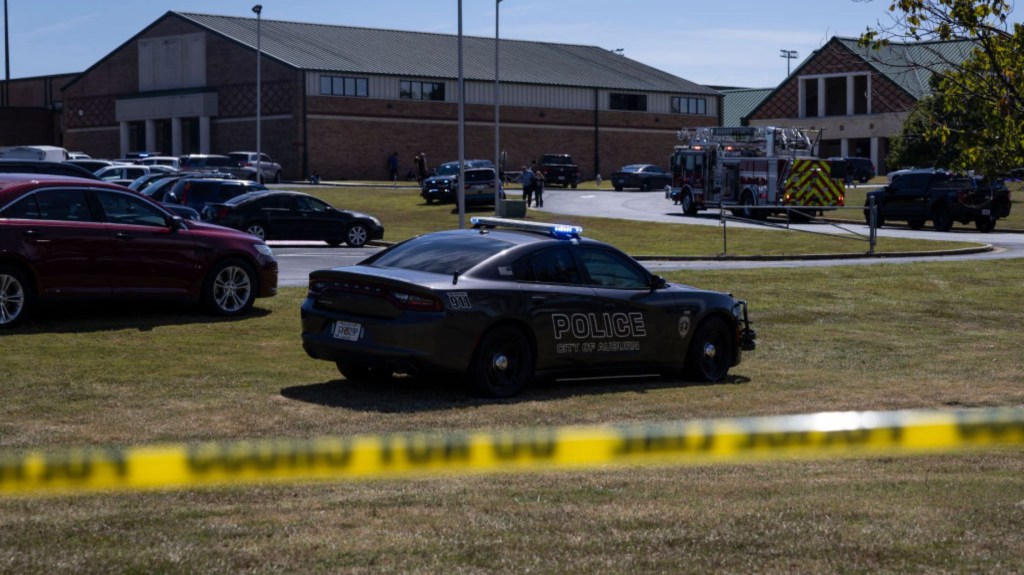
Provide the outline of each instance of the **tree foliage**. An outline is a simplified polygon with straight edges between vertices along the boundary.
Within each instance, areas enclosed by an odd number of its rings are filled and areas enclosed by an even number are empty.
[[[970,57],[961,62],[945,62],[931,70],[933,95],[918,102],[896,143],[902,164],[909,158],[935,152],[935,160],[948,161],[951,169],[973,169],[990,174],[1004,173],[1024,163],[1024,26],[1008,21],[1015,5],[1010,0],[890,0],[891,23],[866,30],[860,38],[861,45],[882,48],[894,41],[907,42],[969,40],[975,47]]]

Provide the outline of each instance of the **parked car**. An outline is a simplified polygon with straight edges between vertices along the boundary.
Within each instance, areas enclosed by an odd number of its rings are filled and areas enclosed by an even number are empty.
[[[230,171],[241,179],[257,180],[257,152],[236,151],[227,154],[237,163],[237,167]],[[282,167],[266,154],[263,153],[258,155],[261,159],[259,163],[260,171],[262,174],[262,182],[270,181],[276,183],[280,183]]]
[[[182,158],[180,169],[186,171],[193,171],[224,172],[233,173],[234,169],[238,168],[238,161],[225,155],[203,154],[193,154]]]
[[[465,160],[463,169],[466,175],[465,199],[467,203],[485,204],[494,202],[494,192],[498,184],[497,173],[491,160]],[[460,167],[458,160],[444,163],[437,167],[433,175],[423,180],[421,184],[421,196],[428,205],[435,203],[452,203],[457,200],[458,182]]]
[[[755,349],[756,334],[750,327],[746,303],[727,294],[671,284],[654,275],[629,256],[608,244],[581,237],[582,228],[495,218],[473,218],[474,228],[430,233],[399,243],[355,265],[311,272],[307,296],[301,307],[303,347],[312,358],[334,362],[346,380],[385,379],[398,372],[430,377],[438,373],[467,379],[480,394],[503,397],[519,394],[534,376],[555,378],[634,373],[682,373],[692,381],[721,381],[741,359],[741,352]]]
[[[61,163],[63,163],[80,167],[92,174],[102,168],[115,165],[125,164],[125,162],[116,162],[111,160],[99,159],[69,159]]]
[[[379,219],[363,213],[338,209],[319,199],[305,193],[288,191],[258,191],[239,195],[222,203],[208,204],[204,211],[204,218],[217,224],[241,230],[266,240],[322,240],[332,246],[338,246],[343,242],[352,247],[361,247],[369,241],[383,239],[384,229]]]
[[[634,164],[624,166],[611,175],[611,181],[616,192],[628,188],[635,188],[644,191],[649,191],[655,189],[661,189],[671,185],[671,174],[659,166],[648,164]]]
[[[143,165],[157,165],[166,166],[175,170],[179,170],[181,167],[181,161],[179,157],[173,156],[150,156],[138,160],[134,162]]]
[[[869,158],[855,157],[834,157],[828,159],[833,163],[840,161],[845,162],[849,179],[861,183],[865,183],[876,176],[876,170],[874,164]]]
[[[871,205],[875,206],[874,221],[878,228],[892,221],[905,221],[910,228],[920,230],[929,219],[937,231],[950,231],[954,222],[967,223],[974,222],[977,230],[986,233],[993,231],[997,220],[1009,216],[1012,206],[1010,192],[1001,180],[990,181],[981,178],[956,176],[944,171],[928,169],[907,170],[888,185],[866,194],[864,214],[866,222],[870,225],[872,221]]]
[[[149,195],[156,200],[186,205],[202,213],[205,206],[210,203],[221,203],[231,198],[248,192],[267,189],[264,185],[254,182],[241,180],[217,178],[193,177],[186,176],[179,179],[169,186],[155,191]]]
[[[9,159],[0,159],[0,173],[22,173],[43,174],[85,178],[90,179],[99,179],[91,172],[78,166],[64,162],[33,160]]]
[[[120,164],[101,168],[94,173],[99,179],[121,185],[128,186],[136,179],[142,176],[154,173],[159,173],[166,174],[176,171],[171,168],[164,166],[147,166],[131,164]]]
[[[277,263],[268,246],[260,239],[234,230],[175,217],[158,203],[123,187],[95,180],[54,176],[43,178],[21,174],[0,175],[0,330],[18,324],[37,307],[53,300],[151,298],[176,299],[202,303],[207,310],[217,315],[234,316],[247,312],[256,298],[274,296],[277,288]]]

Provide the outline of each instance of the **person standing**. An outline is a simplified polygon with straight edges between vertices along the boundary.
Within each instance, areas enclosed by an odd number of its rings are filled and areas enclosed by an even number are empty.
[[[523,193],[523,197],[526,206],[529,206],[531,202],[534,189],[535,182],[534,178],[535,174],[530,168],[524,165],[519,180],[522,184]]]
[[[425,152],[422,152],[415,157],[415,162],[417,173],[417,178],[418,182],[422,184],[423,180],[427,179],[426,157]]]
[[[388,166],[389,170],[390,178],[392,182],[397,183],[398,173],[398,154],[395,150],[388,158]]]
[[[537,170],[534,174],[534,192],[533,196],[534,202],[534,207],[543,208],[543,196],[545,181],[545,177],[542,170]]]

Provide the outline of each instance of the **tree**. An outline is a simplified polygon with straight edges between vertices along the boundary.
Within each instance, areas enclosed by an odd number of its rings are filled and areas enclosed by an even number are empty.
[[[1024,26],[1007,22],[1014,4],[1007,0],[890,0],[891,23],[866,30],[860,38],[861,45],[881,49],[893,41],[908,42],[969,40],[974,47],[969,57],[961,61],[949,60],[931,64],[933,97],[921,100],[900,138],[905,150],[915,137],[918,144],[938,145],[937,151],[949,151],[950,167],[963,170],[974,169],[987,174],[1005,173],[1011,168],[1024,165],[1024,73]]]

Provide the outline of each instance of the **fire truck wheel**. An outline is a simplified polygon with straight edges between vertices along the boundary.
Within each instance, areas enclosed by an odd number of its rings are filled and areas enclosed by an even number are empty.
[[[691,191],[687,191],[683,193],[681,204],[682,204],[682,212],[688,216],[695,216],[698,211]]]
[[[741,200],[741,205],[743,206],[740,210],[740,216],[746,219],[756,220],[765,219],[767,215],[766,213],[760,210],[754,209],[755,203],[752,193],[748,191],[743,193]]]

